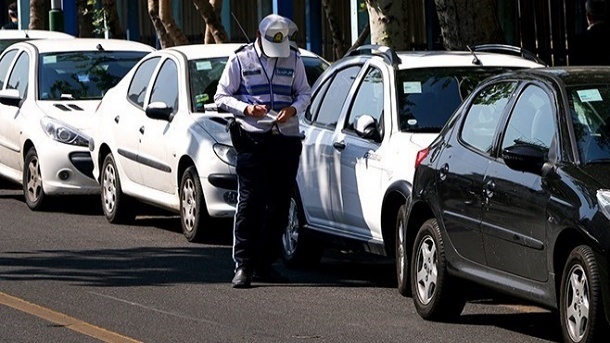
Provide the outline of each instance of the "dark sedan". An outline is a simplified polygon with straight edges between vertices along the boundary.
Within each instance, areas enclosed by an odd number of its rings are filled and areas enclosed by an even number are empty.
[[[610,239],[610,67],[555,67],[522,70],[491,78],[480,84],[457,110],[434,142],[418,154],[412,196],[406,209],[403,247],[410,258],[411,293],[416,309],[421,317],[431,320],[455,319],[462,311],[467,297],[458,283],[468,281],[558,312],[565,342],[607,342],[610,310],[610,286],[608,278]]]

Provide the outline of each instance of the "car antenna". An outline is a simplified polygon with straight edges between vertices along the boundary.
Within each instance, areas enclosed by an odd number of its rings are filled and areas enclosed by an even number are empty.
[[[247,43],[251,43],[251,41],[248,36],[246,32],[241,25],[239,21],[236,17],[232,11],[231,14],[233,18],[242,32],[246,39]]]
[[[476,56],[475,52],[471,46],[469,45],[467,45],[468,50],[470,51],[473,56],[473,60],[472,63],[476,65],[480,65],[481,63],[481,62],[477,56]]]

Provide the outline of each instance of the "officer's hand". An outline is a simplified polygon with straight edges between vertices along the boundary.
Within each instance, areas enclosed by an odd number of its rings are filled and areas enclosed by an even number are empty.
[[[267,113],[267,109],[266,105],[248,105],[244,111],[244,114],[247,116],[257,117],[261,117],[265,115]]]
[[[280,110],[278,113],[277,119],[276,119],[278,123],[283,123],[290,119],[291,118],[296,115],[296,110],[294,107],[290,106],[291,107],[286,107]]]

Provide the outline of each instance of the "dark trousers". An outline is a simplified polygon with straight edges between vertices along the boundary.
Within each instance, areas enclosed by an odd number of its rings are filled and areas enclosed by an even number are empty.
[[[238,200],[234,226],[234,235],[233,256],[237,268],[242,267],[254,269],[271,265],[281,255],[281,237],[288,223],[288,215],[291,194],[295,183],[302,145],[300,137],[285,136],[280,134],[264,133],[252,134],[239,129],[231,132],[232,140],[237,152],[236,172],[238,177]]]

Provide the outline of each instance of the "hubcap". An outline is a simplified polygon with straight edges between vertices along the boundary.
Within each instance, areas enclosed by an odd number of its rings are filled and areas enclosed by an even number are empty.
[[[194,229],[197,213],[197,205],[195,197],[195,187],[192,179],[188,178],[186,181],[182,189],[181,206],[182,219],[184,224],[185,229],[190,232]]]
[[[572,341],[577,342],[581,341],[585,334],[587,329],[590,311],[589,286],[585,271],[583,269],[581,265],[576,265],[571,268],[569,275],[569,283],[566,287],[566,320],[568,333]]]
[[[102,190],[103,204],[105,208],[107,213],[113,213],[115,209],[116,203],[117,192],[116,187],[116,176],[114,166],[111,164],[107,164],[104,170],[102,181]]]
[[[27,195],[31,202],[35,202],[39,199],[42,191],[42,180],[40,171],[38,158],[35,157],[30,160],[28,167],[27,178]]]
[[[426,305],[433,299],[437,283],[438,272],[437,265],[438,259],[436,246],[432,236],[426,236],[421,242],[418,249],[416,265],[417,295],[422,304]]]

